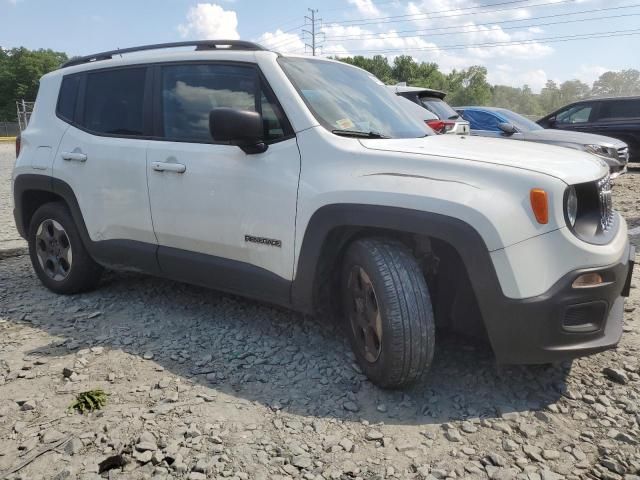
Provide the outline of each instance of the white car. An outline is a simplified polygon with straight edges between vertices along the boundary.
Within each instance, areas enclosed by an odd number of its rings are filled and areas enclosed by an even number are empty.
[[[433,114],[437,118],[427,121],[428,125],[437,133],[441,133],[463,135],[470,135],[470,129],[469,122],[464,119],[449,105],[444,100],[446,94],[440,91],[426,88],[407,86],[404,81],[395,85],[387,87],[399,97],[406,99]]]
[[[416,380],[431,365],[436,341],[435,326],[487,334],[499,363],[545,363],[600,351],[615,346],[622,335],[623,298],[628,295],[634,256],[624,219],[612,209],[607,165],[587,153],[551,146],[454,135],[431,135],[424,123],[407,114],[380,81],[361,69],[331,60],[281,55],[243,41],[201,41],[123,49],[76,59],[42,78],[32,118],[22,137],[13,177],[16,228],[28,241],[33,268],[43,284],[56,293],[71,294],[97,287],[103,268],[128,269],[239,294],[310,313],[326,307],[342,319],[359,364],[372,381],[383,387],[399,387]],[[169,48],[195,46],[195,50]]]

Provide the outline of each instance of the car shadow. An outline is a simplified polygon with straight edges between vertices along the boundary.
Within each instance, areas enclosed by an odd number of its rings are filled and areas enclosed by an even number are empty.
[[[10,322],[25,323],[57,338],[48,345],[28,352],[27,358],[62,356],[81,349],[99,346],[109,349],[119,349],[134,355],[153,357],[150,361],[206,390],[211,389],[297,415],[366,420],[373,423],[425,425],[479,417],[496,418],[505,413],[541,409],[557,401],[565,390],[569,366],[497,367],[489,346],[481,341],[439,332],[435,359],[428,375],[412,387],[399,391],[383,390],[371,384],[358,370],[353,356],[340,328],[330,322],[298,314],[282,309],[184,284],[136,274],[108,272],[97,291],[73,296],[58,296],[44,289],[28,266],[28,258],[5,260],[22,264],[18,275],[11,275],[11,284],[22,300],[36,297],[41,308],[26,313],[21,303],[0,313]],[[8,281],[8,274],[0,270],[0,283]]]

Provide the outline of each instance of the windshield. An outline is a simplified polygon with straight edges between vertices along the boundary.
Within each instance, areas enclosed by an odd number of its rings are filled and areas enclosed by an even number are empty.
[[[277,60],[286,74],[320,124],[336,134],[347,135],[351,132],[357,132],[365,134],[375,134],[368,138],[409,138],[424,137],[430,133],[425,125],[403,109],[383,83],[367,72],[347,65],[334,62],[301,58],[287,58],[281,57]]]
[[[509,110],[502,109],[498,109],[498,112],[517,128],[520,131],[529,131],[542,130],[543,128],[539,125],[523,116]]]
[[[443,100],[439,98],[435,97],[424,96],[420,96],[420,100],[424,107],[436,115],[439,119],[444,120],[454,120],[459,118],[459,114],[450,106]]]

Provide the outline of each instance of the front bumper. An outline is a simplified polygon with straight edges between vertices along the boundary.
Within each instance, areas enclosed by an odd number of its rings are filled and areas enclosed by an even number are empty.
[[[613,265],[576,270],[565,275],[543,294],[525,299],[511,299],[503,296],[490,304],[479,298],[489,337],[499,363],[524,364],[549,363],[586,355],[612,348],[619,342],[622,334],[624,297],[628,297],[635,256],[635,248],[627,244],[623,257]],[[605,278],[605,284],[593,288],[576,289],[571,286],[579,275],[588,272],[598,272]]]

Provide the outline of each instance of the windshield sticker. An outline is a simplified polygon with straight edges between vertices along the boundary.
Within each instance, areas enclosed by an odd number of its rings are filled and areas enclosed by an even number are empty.
[[[347,118],[343,118],[345,119],[340,119],[336,121],[336,124],[339,128],[344,129],[349,129],[354,127],[354,123],[349,119]]]

